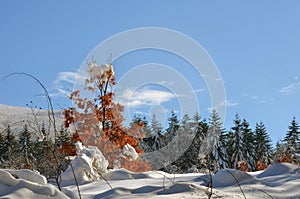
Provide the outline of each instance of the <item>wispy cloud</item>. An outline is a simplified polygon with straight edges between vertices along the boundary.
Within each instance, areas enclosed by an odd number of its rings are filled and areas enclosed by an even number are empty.
[[[57,83],[61,82],[62,81],[74,84],[76,80],[77,81],[82,81],[80,80],[84,81],[87,77],[85,77],[81,75],[80,75],[76,72],[60,72],[57,77],[55,81]]]
[[[194,89],[193,92],[196,93],[204,92],[206,89],[204,88],[200,88],[198,89]]]
[[[280,92],[284,94],[292,94],[296,92],[300,86],[300,81],[297,82],[293,83],[292,83],[286,86],[281,88],[279,91]]]
[[[224,106],[229,107],[233,107],[238,105],[238,103],[230,101],[231,100],[225,100],[221,102],[218,106]]]
[[[54,92],[50,94],[51,97],[55,97],[68,96],[72,90],[73,84],[76,82],[84,82],[87,77],[80,75],[76,72],[72,72],[68,71],[70,72],[59,72],[54,82]]]
[[[119,99],[120,103],[126,106],[131,107],[135,107],[153,105],[158,105],[162,103],[166,102],[176,97],[171,93],[167,91],[156,90],[146,89],[136,92],[130,89],[126,89],[122,94]]]
[[[228,108],[229,107],[233,107],[239,105],[239,103],[233,102],[229,100],[225,100],[220,103],[215,107],[210,107],[206,109],[210,112],[211,112],[215,109],[216,109],[221,106],[226,106]]]

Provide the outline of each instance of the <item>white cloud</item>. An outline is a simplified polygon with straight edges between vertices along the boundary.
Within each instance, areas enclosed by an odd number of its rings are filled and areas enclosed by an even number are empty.
[[[54,90],[57,92],[49,94],[52,97],[56,97],[67,96],[71,93],[73,84],[77,81],[80,82],[84,82],[87,77],[80,75],[76,72],[59,72],[57,76],[55,81],[54,82]]]
[[[198,93],[202,92],[206,90],[205,88],[201,88],[197,89],[194,89],[193,91],[194,93]]]
[[[76,82],[74,81],[81,80],[79,81],[83,80],[84,81],[87,77],[82,76],[80,75],[76,72],[60,72],[58,75],[56,80],[55,81],[56,83],[60,83],[58,82],[62,81],[74,84]]]
[[[134,91],[130,89],[126,89],[120,97],[120,103],[126,106],[133,107],[143,106],[152,105],[158,105],[162,103],[166,102],[174,98],[175,96],[171,93],[167,91],[155,90],[147,89],[135,92]]]
[[[230,100],[225,100],[220,103],[215,107],[210,107],[206,109],[210,112],[211,112],[215,109],[218,109],[218,107],[223,106],[229,107],[233,107],[239,105],[239,103],[228,101]]]
[[[278,91],[284,94],[292,94],[296,92],[296,91],[300,86],[300,81],[293,83],[288,85],[288,86],[283,87]]]
[[[229,101],[230,100],[225,100],[221,102],[218,106],[224,106],[229,107],[233,107],[238,105],[238,103]]]

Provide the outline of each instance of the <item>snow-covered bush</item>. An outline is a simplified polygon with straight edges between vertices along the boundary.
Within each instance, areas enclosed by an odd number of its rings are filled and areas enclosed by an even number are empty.
[[[62,184],[64,185],[75,184],[75,181],[73,173],[72,168],[73,167],[74,173],[79,184],[82,184],[86,182],[94,181],[100,179],[101,179],[102,174],[106,172],[109,163],[108,162],[105,158],[102,153],[98,148],[94,146],[90,146],[86,147],[81,144],[83,143],[77,142],[76,145],[77,152],[77,156],[72,162],[71,161],[72,167],[70,165],[67,170],[63,173],[62,174]]]

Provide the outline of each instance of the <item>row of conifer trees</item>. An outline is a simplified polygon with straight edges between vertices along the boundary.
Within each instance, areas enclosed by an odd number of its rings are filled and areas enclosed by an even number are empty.
[[[180,121],[173,110],[168,120],[168,126],[164,129],[154,115],[149,123],[145,117],[135,116],[130,125],[143,123],[143,129],[140,129],[145,132],[145,137],[139,141],[139,146],[145,153],[149,153],[159,150],[178,139],[185,139],[186,136],[194,136],[188,147],[183,152],[182,150],[169,152],[169,155],[173,153],[182,153],[178,159],[173,162],[168,162],[162,170],[172,173],[203,172],[210,170],[214,172],[224,168],[234,168],[246,171],[254,171],[263,169],[274,162],[288,162],[300,164],[300,152],[299,125],[294,117],[283,140],[278,142],[274,148],[265,126],[262,122],[257,123],[252,130],[249,123],[246,119],[241,119],[237,113],[232,126],[229,130],[223,129],[217,112],[213,111],[211,115],[208,119],[201,119],[197,113],[192,117],[184,115]],[[24,168],[29,168],[38,170],[47,177],[52,177],[56,172],[53,165],[53,158],[50,151],[51,146],[54,142],[49,139],[43,139],[39,138],[25,125],[23,129],[18,132],[12,132],[10,125],[0,135],[0,167],[17,169]],[[54,143],[58,149],[74,144],[71,139],[73,137],[62,127]],[[59,159],[61,169],[63,170],[67,167],[68,163],[65,156],[70,155],[58,150],[59,154],[55,158]],[[203,153],[203,145],[209,145],[204,149],[207,150]],[[46,132],[42,126],[41,132]]]

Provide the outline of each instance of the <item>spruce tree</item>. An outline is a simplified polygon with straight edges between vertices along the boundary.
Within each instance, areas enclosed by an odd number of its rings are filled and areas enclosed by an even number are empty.
[[[285,144],[280,140],[276,142],[276,145],[274,153],[272,154],[273,158],[273,161],[276,162],[281,162],[284,157],[285,157],[286,149]]]
[[[203,140],[204,134],[207,134],[208,125],[205,120],[201,120],[200,116],[197,112],[193,117],[193,118],[190,122],[189,121],[187,126],[191,126],[191,129],[194,133],[194,137],[190,145],[186,151],[182,156],[183,162],[184,160],[184,165],[182,165],[181,169],[184,173],[193,172],[193,173],[198,172],[204,167],[203,162],[206,166],[207,165],[204,161],[204,157],[200,157],[199,154],[201,145]],[[182,125],[184,129],[185,123],[183,118]]]
[[[245,160],[247,163],[248,169],[249,171],[253,171],[256,170],[256,164],[255,160],[256,158],[256,154],[254,148],[254,135],[250,127],[249,122],[245,119],[243,119],[242,124],[242,140],[244,144],[244,148],[243,152],[245,159]]]
[[[2,163],[3,159],[2,160],[3,154],[3,150],[4,138],[0,132],[0,165]]]
[[[214,172],[219,171],[217,170],[223,169],[228,167],[228,158],[226,150],[226,144],[225,140],[224,129],[222,129],[222,123],[220,122],[220,118],[216,110],[214,109],[211,114],[210,117],[209,121],[208,138],[211,149],[209,160],[213,162],[213,163],[211,170]]]
[[[61,128],[55,142],[58,148],[61,148],[62,147],[64,143],[68,143],[69,144],[71,143],[71,139],[70,136],[67,131],[64,127],[65,126],[61,126]]]
[[[288,130],[284,139],[284,142],[287,146],[288,153],[290,154],[293,162],[295,163],[300,161],[300,141],[299,134],[300,136],[299,126],[294,116],[293,119],[289,127],[288,126]]]
[[[166,130],[166,135],[165,133],[167,143],[171,142],[174,137],[176,136],[177,132],[177,131],[179,128],[179,121],[177,117],[177,116],[173,110],[171,111],[171,115],[169,119],[168,118],[169,124],[169,125],[167,129]]]
[[[192,123],[191,119],[188,114],[185,114],[182,119],[181,122],[181,126],[184,132],[188,132],[191,131],[192,127]]]
[[[156,118],[156,117],[153,113],[151,120],[151,125],[150,129],[151,131],[151,137],[149,137],[148,145],[150,146],[151,150],[151,151],[155,151],[160,149],[161,148],[165,145],[165,136],[162,135],[162,126]]]
[[[265,126],[261,121],[260,123],[256,123],[256,125],[254,133],[254,147],[256,156],[255,160],[257,164],[259,162],[257,161],[262,161],[263,164],[268,165],[271,163],[272,157],[272,145],[271,140],[268,134],[267,133]]]
[[[241,162],[245,162],[246,160],[244,153],[245,146],[243,136],[243,132],[241,119],[240,119],[238,114],[236,114],[234,122],[234,126],[231,129],[232,143],[229,144],[232,144],[232,150],[231,148],[232,153],[231,158],[231,164],[234,169],[236,169],[239,167],[239,163]]]
[[[131,122],[130,126],[131,124],[131,126],[135,124],[143,126],[144,127],[139,130],[145,133],[145,137],[150,137],[151,135],[151,129],[145,116],[143,117],[139,115],[135,115]]]
[[[6,129],[6,135],[3,142],[3,152],[2,156],[4,161],[8,161],[8,165],[11,166],[14,164],[13,161],[18,152],[18,142],[16,140],[15,136],[12,134],[10,126],[9,125]]]
[[[22,159],[24,158],[23,164],[24,163],[26,164],[30,162],[29,161],[28,159],[32,144],[30,139],[31,137],[31,135],[26,124],[25,124],[24,128],[21,132],[20,134],[19,145],[19,149]]]

